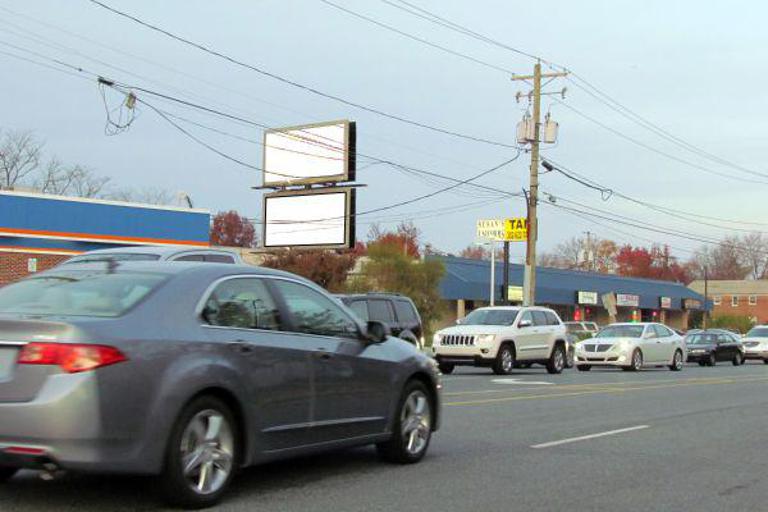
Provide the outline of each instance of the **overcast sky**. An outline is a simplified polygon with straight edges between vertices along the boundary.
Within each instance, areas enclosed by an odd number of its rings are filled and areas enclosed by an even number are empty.
[[[76,78],[7,55],[46,62],[20,48],[64,61],[129,84],[148,88],[278,127],[346,117],[357,122],[359,151],[463,180],[512,157],[516,150],[458,139],[413,127],[328,100],[238,67],[157,34],[83,0],[0,0],[0,62],[2,66],[0,128],[30,130],[46,141],[46,150],[67,162],[84,164],[122,186],[186,191],[197,206],[215,211],[233,208],[252,218],[260,216],[261,193],[249,188],[260,183],[260,176],[195,144],[145,107],[127,132],[111,137],[104,135],[105,111],[97,84],[86,74]],[[409,0],[415,4],[514,47],[564,65],[629,108],[685,141],[740,167],[768,174],[765,115],[768,110],[766,4],[757,2],[644,1],[552,1],[541,4],[503,0]],[[515,127],[528,105],[515,102],[515,92],[528,90],[508,74],[429,47],[341,12],[318,0],[181,1],[105,0],[107,4],[266,70],[341,97],[414,120],[479,137],[514,144]],[[708,173],[642,148],[547,98],[542,105],[560,125],[559,144],[545,149],[544,154],[580,173],[638,199],[703,215],[768,223],[767,184],[747,183]],[[358,238],[364,238],[371,221],[390,226],[411,214],[427,241],[442,250],[457,251],[474,241],[475,219],[526,215],[522,200],[492,198],[465,187],[411,205],[358,219]],[[533,60],[436,26],[377,0],[332,0],[338,4],[458,52],[523,75],[532,72]],[[556,80],[546,88],[552,92],[568,86],[565,103],[625,136],[649,147],[722,174],[751,177],[723,163],[712,162],[668,142],[624,118],[565,80]],[[553,172],[542,176],[542,190],[648,224],[715,238],[735,231],[684,221],[614,198],[602,202],[600,194]],[[586,230],[617,241],[647,244],[649,240],[672,244],[681,258],[699,243],[619,225],[600,226],[557,209],[541,206],[540,241],[542,250]],[[451,182],[420,179],[382,164],[360,170],[359,210],[368,210],[425,194]],[[260,130],[140,95],[167,111],[247,139],[261,140]],[[261,165],[260,146],[185,124],[206,142],[250,164]],[[517,161],[477,182],[516,193],[527,184],[529,155],[523,153]],[[106,95],[111,108],[120,103],[119,95]],[[470,208],[443,214],[434,210],[465,206]],[[519,259],[525,248],[519,243],[512,254]]]

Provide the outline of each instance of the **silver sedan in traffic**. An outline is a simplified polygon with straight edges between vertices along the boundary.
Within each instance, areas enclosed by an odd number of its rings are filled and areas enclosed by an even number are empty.
[[[315,284],[288,273],[241,265],[147,262],[66,265],[0,289],[0,483],[22,468],[40,469],[51,475],[61,470],[161,475],[162,487],[171,503],[194,508],[213,505],[226,489],[238,467],[335,448],[374,443],[383,459],[403,463],[418,462],[425,454],[439,423],[441,385],[435,363],[404,340],[389,337],[382,323],[361,324],[351,312]]]

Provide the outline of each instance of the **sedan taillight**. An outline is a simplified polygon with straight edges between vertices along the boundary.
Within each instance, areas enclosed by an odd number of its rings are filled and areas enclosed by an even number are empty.
[[[17,360],[17,364],[36,365],[55,365],[61,367],[66,373],[74,373],[87,371],[125,361],[127,357],[120,351],[113,347],[101,345],[45,343],[32,342],[23,347]]]

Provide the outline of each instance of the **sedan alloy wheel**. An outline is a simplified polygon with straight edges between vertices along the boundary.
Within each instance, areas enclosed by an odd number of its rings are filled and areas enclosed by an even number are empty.
[[[196,414],[189,423],[183,434],[181,442],[181,463],[186,480],[194,491],[201,494],[209,494],[217,492],[226,483],[233,468],[233,459],[234,439],[232,429],[222,414],[214,410],[205,410]]]

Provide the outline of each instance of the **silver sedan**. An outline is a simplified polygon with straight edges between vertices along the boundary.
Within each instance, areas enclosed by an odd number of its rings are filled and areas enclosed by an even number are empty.
[[[435,363],[404,340],[389,337],[381,323],[359,324],[354,315],[319,287],[299,277],[274,270],[223,264],[108,262],[104,264],[66,265],[0,289],[0,482],[10,480],[19,468],[33,468],[53,474],[62,470],[158,474],[170,502],[187,507],[210,506],[219,499],[239,467],[334,448],[374,443],[383,459],[403,463],[417,462],[424,456],[439,422],[441,385]]]

